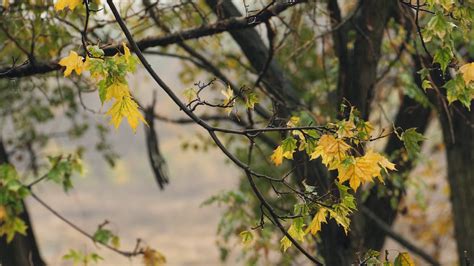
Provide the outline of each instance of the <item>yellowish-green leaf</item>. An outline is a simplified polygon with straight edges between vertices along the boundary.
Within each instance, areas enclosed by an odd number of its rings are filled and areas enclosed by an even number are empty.
[[[226,90],[222,90],[221,92],[224,96],[225,97],[223,105],[228,107],[224,108],[229,116],[231,112],[232,112],[235,99],[234,97],[234,93],[229,84]]]
[[[246,230],[241,232],[239,233],[241,234],[239,234],[241,238],[242,242],[243,245],[247,245],[251,243],[254,237],[252,233],[252,232]]]
[[[296,127],[298,126],[300,121],[300,117],[294,116],[292,116],[287,123],[287,127]]]
[[[414,260],[413,260],[409,254],[410,253],[405,252],[401,252],[395,259],[394,264],[394,266],[415,266]]]
[[[69,76],[74,70],[79,76],[82,72],[84,67],[83,58],[83,57],[78,55],[75,51],[70,51],[69,55],[67,57],[63,58],[59,61],[59,65],[66,67],[66,70],[64,71],[64,75],[65,77]]]
[[[351,221],[349,216],[351,213],[350,209],[346,208],[343,206],[337,206],[333,209],[335,210],[328,209],[331,218],[335,220],[340,226],[342,226],[346,234],[349,232],[350,221]]]
[[[185,90],[184,89],[183,95],[187,101],[188,103],[197,98],[197,93],[195,89],[193,88],[189,88]]]
[[[348,120],[350,121],[342,121],[337,125],[339,126],[338,128],[337,135],[338,133],[338,138],[342,139],[343,138],[350,138],[354,136],[355,134],[355,130],[356,128],[353,122],[353,121]]]
[[[111,115],[111,122],[115,128],[118,128],[122,120],[122,118],[126,117],[129,125],[135,133],[137,128],[140,121],[147,124],[143,116],[138,109],[138,104],[129,96],[125,96],[120,99],[117,99],[111,108],[107,111],[107,115]]]
[[[286,252],[287,249],[292,246],[292,242],[285,236],[280,240],[280,245],[282,250],[284,251],[282,252]]]
[[[123,98],[124,97],[130,97],[130,94],[129,89],[127,85],[123,83],[115,82],[117,83],[114,83],[107,88],[105,100],[106,101],[113,99],[119,100]]]

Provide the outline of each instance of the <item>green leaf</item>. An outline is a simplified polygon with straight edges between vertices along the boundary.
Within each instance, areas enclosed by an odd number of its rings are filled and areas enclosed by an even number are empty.
[[[288,159],[293,159],[293,154],[297,147],[297,140],[290,136],[284,140],[283,140],[281,145],[283,152],[283,156]]]
[[[416,128],[410,128],[401,134],[401,138],[408,153],[409,158],[412,159],[418,158],[417,157],[421,150],[419,142],[420,142],[426,139],[423,135],[417,132],[416,133]]]
[[[114,235],[110,230],[101,228],[98,228],[96,232],[94,233],[93,237],[94,241],[104,244],[108,244],[110,240],[114,237]]]
[[[472,98],[473,91],[472,86],[466,86],[466,85],[461,75],[459,75],[453,79],[447,82],[444,86],[445,89],[446,87],[447,93],[447,97],[449,104],[457,100],[459,100],[466,108],[470,109],[470,106]]]
[[[433,58],[433,62],[438,63],[439,63],[442,71],[445,72],[447,67],[451,61],[453,56],[451,49],[447,48],[448,47],[444,47],[440,49],[437,49],[435,53]]]
[[[109,87],[107,83],[106,79],[102,79],[104,80],[100,80],[97,85],[98,85],[99,97],[102,104],[106,101],[105,100],[107,92],[107,88]]]
[[[258,95],[254,92],[249,91],[244,95],[245,97],[245,104],[247,108],[252,109],[253,109],[256,103],[258,103],[259,99],[258,100]]]

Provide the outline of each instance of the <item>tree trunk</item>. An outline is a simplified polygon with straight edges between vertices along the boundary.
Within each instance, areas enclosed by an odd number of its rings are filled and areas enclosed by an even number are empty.
[[[447,116],[442,113],[441,118],[447,157],[448,169],[448,179],[450,186],[450,195],[452,206],[455,234],[460,264],[465,266],[465,251],[472,259],[474,252],[474,214],[472,205],[474,202],[474,145],[474,112],[467,109],[459,103],[454,103],[450,111],[451,121],[449,121]],[[471,110],[474,108],[474,103],[471,101]],[[454,132],[452,136],[451,125]]]
[[[36,241],[28,211],[24,202],[23,203],[24,210],[20,217],[27,226],[26,236],[16,234],[13,240],[8,244],[5,237],[0,238],[0,265],[5,266],[43,266],[45,264],[40,255],[39,249]],[[0,164],[8,163],[8,155],[2,142],[0,140]]]

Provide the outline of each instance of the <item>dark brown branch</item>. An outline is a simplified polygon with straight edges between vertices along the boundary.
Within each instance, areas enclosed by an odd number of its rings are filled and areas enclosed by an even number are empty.
[[[180,43],[186,40],[195,39],[213,35],[224,32],[254,27],[268,20],[284,11],[290,7],[300,3],[305,2],[305,0],[298,0],[294,1],[282,2],[274,5],[260,14],[257,21],[253,23],[249,23],[249,19],[246,17],[231,18],[218,21],[212,24],[181,31],[163,36],[156,36],[143,39],[137,42],[137,46],[142,50],[158,46],[166,46],[171,44]],[[37,74],[42,74],[61,69],[57,61],[52,61],[48,62],[38,62],[34,64],[30,63],[25,65],[19,66],[13,69],[7,68],[0,69],[0,78],[11,78],[29,76]],[[112,56],[123,49],[121,44],[111,46],[104,49],[105,55]]]

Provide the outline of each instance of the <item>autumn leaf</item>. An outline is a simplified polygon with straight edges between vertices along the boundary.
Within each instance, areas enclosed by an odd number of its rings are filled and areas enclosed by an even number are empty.
[[[413,260],[407,252],[402,252],[395,258],[394,265],[395,266],[415,266],[415,264]]]
[[[387,174],[388,170],[396,171],[396,168],[395,164],[391,163],[387,158],[382,155],[371,150],[368,150],[365,156],[369,161],[376,162]],[[382,183],[383,181],[381,174],[381,171],[377,171],[374,177],[377,177]]]
[[[147,124],[142,115],[138,109],[138,104],[129,96],[125,96],[120,99],[117,99],[112,107],[107,111],[107,115],[111,115],[111,122],[115,128],[118,128],[121,122],[123,117],[127,118],[128,123],[135,133],[138,126],[140,120],[141,121],[146,124]]]
[[[66,7],[70,9],[70,10],[74,10],[78,5],[82,4],[83,1],[81,0],[58,0],[55,5],[54,7],[56,11],[60,11],[66,8]]]
[[[369,150],[364,156],[355,158],[351,157],[344,161],[338,168],[338,179],[340,183],[342,183],[348,180],[351,188],[356,191],[359,186],[367,182],[372,182],[374,178],[378,178],[382,182],[381,170],[395,170],[395,165],[389,162],[385,157],[378,153]]]
[[[372,174],[375,170],[374,167],[378,167],[376,163],[368,161],[366,158],[362,157],[357,158],[351,157],[343,163],[338,167],[338,179],[340,183],[342,183],[348,180],[351,188],[356,191],[359,186],[364,183],[372,181]]]
[[[288,237],[284,236],[280,241],[280,246],[284,253],[287,249],[292,246],[292,242],[290,241]]]
[[[281,165],[283,160],[283,148],[280,146],[278,146],[273,152],[270,158],[273,163],[277,166]]]
[[[117,83],[114,83],[107,88],[106,94],[105,101],[107,101],[111,99],[117,99],[117,100],[121,99],[126,96],[130,97],[130,93],[127,85],[123,83],[115,82]]]
[[[303,231],[304,222],[303,218],[299,217],[301,218],[294,218],[293,222],[288,230],[288,234],[295,240],[302,242],[304,242],[304,237],[306,234],[304,230]],[[285,253],[287,249],[292,246],[292,242],[290,241],[288,237],[284,236],[280,241],[281,248],[282,248]]]
[[[473,63],[469,63],[464,65],[459,68],[459,71],[462,73],[465,84],[469,84],[470,82],[474,80],[474,61]]]
[[[279,166],[282,162],[284,157],[285,158],[291,160],[293,159],[293,154],[295,151],[297,147],[297,140],[291,137],[289,137],[284,140],[283,140],[281,145],[276,148],[271,156],[271,161],[273,161],[276,166]]]
[[[341,139],[337,139],[331,135],[323,135],[319,140],[316,148],[310,156],[311,160],[321,157],[324,164],[331,170],[336,169],[338,165],[342,162],[347,155],[346,151],[347,152],[351,147]]]
[[[161,266],[166,264],[166,259],[164,256],[164,255],[157,251],[148,247],[143,251],[143,262],[145,266]]]
[[[73,69],[79,76],[82,72],[84,67],[83,57],[78,55],[75,51],[70,51],[69,56],[63,58],[59,61],[59,65],[66,67],[66,69],[64,72],[64,78],[68,76],[72,73]]]
[[[306,230],[306,233],[310,232],[313,236],[314,235],[321,230],[321,227],[322,223],[327,223],[326,216],[327,218],[328,211],[327,209],[322,207],[318,211],[315,215],[312,221],[309,226]]]

